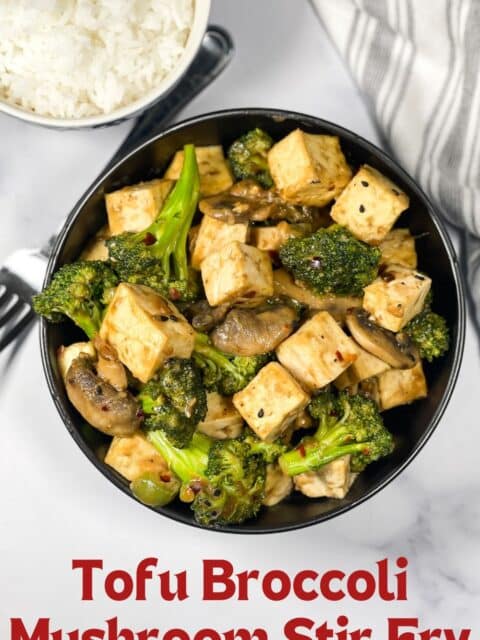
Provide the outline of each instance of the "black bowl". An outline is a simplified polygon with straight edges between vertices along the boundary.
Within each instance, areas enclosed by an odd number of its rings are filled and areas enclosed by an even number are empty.
[[[218,527],[218,531],[244,533],[269,533],[295,529],[318,523],[349,510],[375,494],[397,476],[421,450],[435,429],[448,403],[456,381],[463,352],[465,321],[464,293],[457,259],[443,225],[433,207],[418,185],[389,156],[361,137],[332,123],[301,114],[276,110],[254,109],[240,109],[213,113],[191,119],[171,127],[131,152],[94,183],[69,217],[60,233],[47,269],[46,283],[60,266],[76,259],[85,243],[106,221],[104,193],[124,185],[161,175],[173,154],[186,143],[228,145],[241,134],[254,127],[262,127],[277,140],[299,126],[307,132],[338,135],[347,159],[353,168],[367,162],[391,178],[409,194],[411,203],[408,211],[401,218],[401,226],[408,226],[418,238],[419,267],[432,277],[436,310],[445,316],[451,329],[451,346],[447,355],[425,368],[430,390],[428,397],[411,405],[391,410],[385,414],[386,423],[395,436],[397,447],[392,455],[371,466],[358,478],[345,500],[308,499],[297,493],[273,508],[264,509],[256,520],[237,527]],[[57,347],[83,338],[71,324],[54,325],[41,321],[41,349],[44,368],[51,394],[64,423],[75,441],[89,459],[110,481],[131,496],[127,481],[100,460],[96,454],[97,443],[67,398],[55,358]],[[156,510],[163,515],[187,524],[197,526],[188,507],[178,503]]]

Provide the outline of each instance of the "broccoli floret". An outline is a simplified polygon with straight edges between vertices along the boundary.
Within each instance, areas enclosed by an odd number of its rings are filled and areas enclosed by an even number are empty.
[[[287,445],[280,438],[271,443],[260,440],[248,427],[241,436],[242,441],[249,445],[250,449],[253,453],[261,456],[266,463],[273,463],[283,454],[288,450]]]
[[[50,284],[39,294],[33,297],[33,307],[36,313],[43,316],[51,322],[56,323],[64,321],[67,316],[84,331],[91,340],[99,330],[102,320],[104,311],[111,299],[119,279],[104,261],[80,261],[62,266],[54,275]]]
[[[317,230],[314,234],[303,238],[290,238],[280,249],[279,255],[284,266],[293,273],[294,277],[319,294],[350,295],[361,295],[364,287],[374,280],[377,275],[381,251],[376,247],[370,246],[355,238],[348,229],[337,225]]]
[[[264,495],[266,464],[261,456],[252,453],[248,444],[239,439],[214,440],[196,431],[190,445],[182,449],[175,448],[162,431],[151,431],[148,435],[149,440],[157,449],[168,463],[170,470],[181,480],[180,499],[185,502],[190,502],[197,522],[206,526],[238,524],[255,516],[260,509]]]
[[[265,354],[253,356],[232,356],[216,349],[210,342],[207,334],[197,333],[192,357],[197,365],[201,369],[203,376],[203,382],[206,388],[211,391],[216,391],[223,395],[232,395],[242,389],[254,378],[257,373],[271,358],[271,354]]]
[[[155,221],[146,229],[137,233],[126,232],[106,240],[110,258],[121,280],[129,283],[146,285],[175,301],[193,301],[199,298],[201,290],[198,275],[188,266],[187,253],[187,237],[199,199],[199,174],[194,145],[185,145],[184,150],[184,162],[181,174]]]
[[[162,368],[143,388],[138,396],[144,415],[144,427],[147,431],[161,429],[176,447],[183,447],[188,445],[198,423],[204,419],[207,411],[206,393],[202,383],[201,374],[192,361],[188,359],[172,358],[166,362]]]
[[[376,404],[370,399],[362,395],[350,395],[343,391],[336,396],[329,392],[324,392],[313,399],[309,407],[312,417],[319,421],[319,426],[314,435],[303,438],[297,447],[281,456],[279,462],[282,469],[287,475],[293,476],[310,471],[314,471],[342,456],[351,454],[350,464],[352,471],[359,472],[372,462],[391,453],[394,447],[393,438],[384,425]]]
[[[228,151],[228,157],[230,161],[234,175],[237,180],[249,179],[253,179],[260,183],[263,187],[268,188],[274,184],[269,170],[267,157],[268,153],[273,144],[272,138],[265,132],[259,128],[255,128],[242,136],[231,145]]]
[[[445,318],[434,312],[427,306],[424,310],[412,319],[404,328],[404,332],[407,333],[418,348],[421,356],[430,362],[434,359],[439,357],[448,351],[449,345],[449,331]]]

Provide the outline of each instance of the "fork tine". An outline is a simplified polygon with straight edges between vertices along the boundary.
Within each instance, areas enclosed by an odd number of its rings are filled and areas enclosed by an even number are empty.
[[[8,256],[4,264],[0,266],[0,352],[17,337],[36,316],[32,308],[32,297],[41,287],[41,280],[46,264],[46,255],[38,249],[21,249]]]
[[[0,285],[1,286],[3,286],[3,290],[0,293],[0,306],[2,306],[7,300],[10,296],[11,295],[5,285]]]
[[[25,302],[19,299],[18,296],[14,296],[17,298],[13,304],[0,316],[0,328],[4,326],[26,306]],[[12,296],[12,300],[15,298]]]
[[[35,317],[35,312],[31,309],[14,325],[3,334],[0,338],[0,352],[9,344],[19,336],[22,331],[26,328]]]

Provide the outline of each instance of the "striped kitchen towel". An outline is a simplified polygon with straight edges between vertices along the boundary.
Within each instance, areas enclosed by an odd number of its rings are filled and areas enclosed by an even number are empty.
[[[384,147],[418,180],[448,221],[480,238],[480,0],[311,0],[327,31],[338,49],[369,106]],[[464,262],[480,315],[480,241],[470,236]]]

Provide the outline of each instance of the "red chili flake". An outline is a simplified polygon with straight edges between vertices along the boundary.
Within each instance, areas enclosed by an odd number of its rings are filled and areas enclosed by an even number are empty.
[[[171,300],[176,301],[180,299],[181,297],[181,293],[175,288],[171,288],[169,291],[169,296]]]
[[[255,291],[248,291],[250,292],[246,292],[243,297],[246,298],[251,298],[255,297],[256,293]]]
[[[190,483],[189,488],[196,494],[200,492],[202,488],[202,484],[200,480],[195,480]]]
[[[363,449],[362,453],[365,455],[369,455],[370,453],[370,449],[368,448],[364,448],[366,449]]]
[[[150,246],[154,244],[155,244],[156,240],[155,236],[153,234],[149,233],[147,233],[144,238],[143,241],[143,242],[146,246]]]
[[[338,360],[342,362],[344,359],[342,353],[337,350],[335,353],[336,356]]]
[[[306,450],[304,445],[302,444],[300,445],[299,445],[298,449],[297,449],[301,457],[306,457]]]
[[[387,282],[387,283],[392,281],[395,280],[395,276],[393,273],[385,271],[381,276],[384,281]]]
[[[164,473],[160,475],[160,479],[164,482],[170,482],[171,478],[170,474],[166,473]]]
[[[109,411],[109,407],[106,405],[102,405],[101,409],[103,412],[107,412]]]
[[[142,419],[144,418],[144,413],[142,409],[140,408],[139,408],[136,413],[136,417],[141,420]]]

